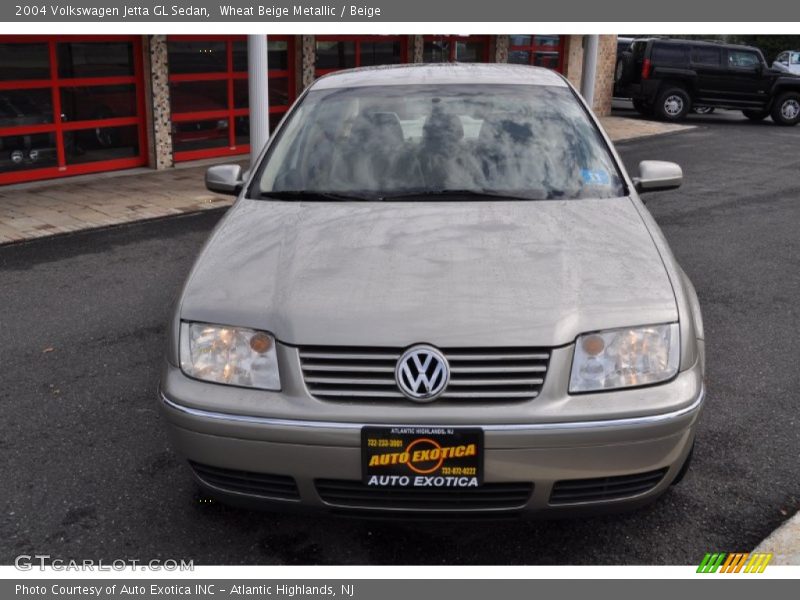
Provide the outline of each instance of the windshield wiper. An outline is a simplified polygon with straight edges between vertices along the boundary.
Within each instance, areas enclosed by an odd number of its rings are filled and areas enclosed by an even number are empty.
[[[456,199],[465,199],[477,201],[484,199],[509,200],[523,200],[527,201],[544,200],[548,198],[548,193],[544,190],[533,190],[530,195],[517,194],[492,190],[466,189],[443,189],[439,190],[421,190],[381,196],[380,200],[388,201],[397,200],[431,200],[429,201]]]
[[[280,190],[282,191],[262,192],[257,196],[261,199],[291,200],[304,201],[374,201],[382,199],[375,196],[322,191],[304,190]]]
[[[362,193],[347,193],[328,191],[302,190],[285,190],[259,193],[258,199],[267,199],[307,201],[402,201],[412,201],[416,200],[429,201],[465,199],[475,201],[491,199],[498,200],[516,200],[531,201],[548,199],[550,195],[543,189],[532,190],[528,193],[524,194],[505,192],[494,190],[464,189],[421,189],[379,196]]]

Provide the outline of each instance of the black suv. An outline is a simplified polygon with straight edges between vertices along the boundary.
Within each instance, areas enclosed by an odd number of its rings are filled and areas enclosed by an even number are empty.
[[[670,39],[636,39],[618,60],[615,73],[616,87],[626,96],[632,98],[635,109],[642,114],[674,122],[685,117],[693,107],[740,109],[750,120],[760,120],[771,115],[774,122],[783,125],[796,125],[800,120],[800,77],[770,69],[760,51],[753,47],[707,42]]]

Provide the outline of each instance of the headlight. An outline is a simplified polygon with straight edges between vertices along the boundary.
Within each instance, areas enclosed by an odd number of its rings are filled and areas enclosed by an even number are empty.
[[[281,389],[274,338],[267,333],[250,329],[235,327],[228,327],[199,323],[182,323],[180,345],[181,369],[188,375],[198,379],[225,384],[258,388],[277,391]]]
[[[679,362],[680,336],[678,323],[611,330],[582,335],[577,338],[571,373],[569,393],[583,392],[644,385],[668,380],[677,373]]]

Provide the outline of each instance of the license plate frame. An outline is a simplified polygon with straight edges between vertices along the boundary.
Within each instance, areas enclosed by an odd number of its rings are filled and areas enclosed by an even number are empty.
[[[372,488],[429,489],[458,489],[479,487],[483,484],[484,468],[484,429],[473,427],[387,426],[364,426],[361,431],[361,449],[362,483]]]

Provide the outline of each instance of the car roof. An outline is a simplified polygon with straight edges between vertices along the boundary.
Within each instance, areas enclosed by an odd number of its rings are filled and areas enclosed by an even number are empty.
[[[567,87],[567,83],[560,75],[549,69],[534,66],[499,63],[419,63],[417,64],[387,65],[352,69],[334,72],[324,76],[315,81],[312,87],[316,89],[328,89],[380,85],[447,84],[469,83],[525,85]]]

